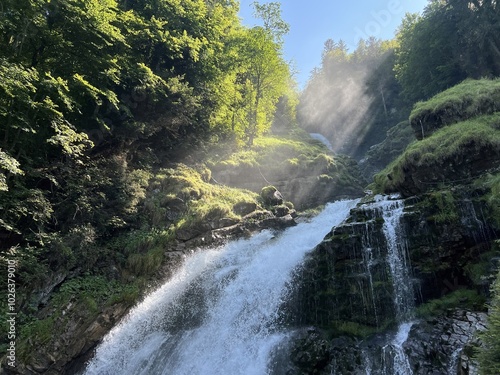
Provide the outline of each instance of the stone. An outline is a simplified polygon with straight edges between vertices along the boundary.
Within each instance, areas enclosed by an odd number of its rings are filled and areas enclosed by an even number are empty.
[[[233,205],[233,212],[238,215],[243,216],[247,215],[253,212],[257,209],[257,204],[254,202],[240,202]]]
[[[266,205],[273,206],[275,206],[283,204],[284,200],[282,195],[275,186],[268,186],[263,188],[260,195]]]
[[[185,202],[180,198],[176,197],[166,203],[166,218],[171,221],[175,221],[180,219],[186,211],[187,210],[187,206]]]
[[[283,205],[281,205],[273,207],[273,213],[278,217],[283,217],[290,214],[290,210],[291,211],[287,206]]]

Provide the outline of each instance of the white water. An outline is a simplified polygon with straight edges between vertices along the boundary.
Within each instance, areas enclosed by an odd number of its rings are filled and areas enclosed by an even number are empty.
[[[375,297],[373,282],[372,268],[373,264],[373,249],[371,246],[370,236],[368,223],[366,223],[365,228],[363,235],[362,241],[363,249],[363,259],[366,270],[368,277],[370,288],[371,299],[375,317],[376,327],[379,328],[379,323],[378,314]]]
[[[403,345],[408,338],[413,323],[404,323],[399,326],[399,329],[392,343],[392,345],[394,352],[394,375],[409,375],[413,374],[407,357],[403,349]]]
[[[305,255],[317,245],[330,230],[344,220],[358,201],[342,201],[327,205],[323,212],[311,221],[286,230],[275,238],[271,232],[265,231],[247,240],[236,241],[220,248],[200,251],[188,257],[174,277],[132,310],[128,317],[107,335],[85,371],[85,375],[113,375],[117,374],[138,375],[262,375],[267,373],[272,352],[287,335],[287,331],[279,327],[279,309],[285,298],[293,270],[302,263]]]
[[[414,299],[414,292],[410,275],[410,269],[409,258],[401,221],[404,209],[404,202],[401,200],[389,200],[381,202],[384,221],[383,229],[387,242],[388,260],[391,272],[394,291],[394,304],[396,311],[396,316],[400,323],[398,331],[394,339],[391,344],[393,352],[394,364],[394,375],[409,375],[413,374],[407,357],[403,349],[403,345],[406,341],[413,323],[406,321],[411,318],[415,306]]]
[[[399,322],[398,331],[392,341],[388,345],[383,348],[383,353],[384,373],[396,375],[409,375],[413,374],[407,356],[404,351],[403,346],[407,339],[411,328],[413,324],[410,320],[415,306],[410,263],[406,245],[404,231],[401,225],[401,221],[404,211],[404,201],[395,196],[386,197],[376,196],[376,202],[372,204],[372,208],[379,211],[384,220],[383,231],[387,245],[387,260],[389,265],[394,292],[394,305],[396,314],[396,318]],[[390,359],[391,363],[387,364],[386,358]],[[387,365],[389,365],[392,370],[387,369]]]
[[[310,133],[309,135],[314,139],[318,140],[319,141],[325,145],[329,150],[333,151],[333,147],[331,143],[326,137],[319,133]]]
[[[388,200],[382,205],[384,222],[383,229],[387,241],[388,259],[390,267],[394,290],[394,302],[397,318],[401,320],[410,318],[415,306],[414,299],[414,292],[410,275],[410,266],[405,237],[401,224],[401,220],[404,209],[404,204],[402,200]]]
[[[447,373],[450,374],[457,374],[458,372],[458,368],[460,356],[463,350],[462,346],[459,348],[455,349],[449,361],[447,368]]]

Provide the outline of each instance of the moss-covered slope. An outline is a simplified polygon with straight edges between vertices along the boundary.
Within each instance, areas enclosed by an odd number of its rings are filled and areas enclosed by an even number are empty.
[[[429,100],[424,102],[420,102],[415,105],[410,117],[410,123],[418,140],[429,136],[435,131],[440,128],[482,115],[491,114],[500,111],[500,79],[492,80],[485,79],[479,80],[473,80],[469,79],[445,91],[438,94]]]
[[[500,92],[500,81],[483,80],[475,81],[469,80],[438,95],[427,102],[416,104],[410,120],[415,130],[415,123],[423,124],[426,137],[410,145],[403,154],[375,177],[376,188],[384,193],[398,191],[407,196],[414,195],[444,186],[471,182],[486,173],[497,174],[500,163],[500,108],[495,98]]]
[[[340,155],[335,155],[321,143],[313,139],[305,133],[297,131],[286,137],[263,137],[256,139],[254,146],[250,149],[242,150],[227,157],[212,161],[209,166],[213,173],[213,178],[219,183],[247,189],[258,193],[265,185],[274,185],[280,190],[286,200],[293,202],[300,209],[314,207],[340,198],[361,196],[366,183],[361,174],[357,164],[353,159]]]

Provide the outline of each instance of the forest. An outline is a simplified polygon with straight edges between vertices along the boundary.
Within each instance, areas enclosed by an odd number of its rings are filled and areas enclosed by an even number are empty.
[[[320,164],[326,166],[318,180],[329,182],[334,164],[339,186],[354,186],[361,193],[375,175],[396,159],[419,136],[417,124],[410,125],[413,106],[463,82],[486,81],[489,87],[484,112],[498,113],[500,98],[500,8],[495,0],[430,0],[422,14],[406,14],[394,40],[362,39],[352,53],[342,40],[326,40],[320,66],[313,71],[305,88],[300,92],[282,49],[289,25],[281,18],[280,3],[254,3],[254,12],[263,26],[245,27],[238,16],[238,0],[3,0],[0,6],[0,256],[4,275],[11,261],[16,263],[17,362],[29,363],[33,358],[32,347],[50,346],[64,306],[72,301],[85,321],[95,319],[103,308],[119,303],[131,307],[161,274],[165,261],[164,250],[216,216],[237,222],[242,216],[232,208],[239,203],[265,205],[257,191],[238,190],[238,184],[224,183],[225,170],[251,169],[263,177],[280,155],[288,154],[291,167],[303,171]],[[500,277],[490,300],[490,329],[480,358],[484,375],[497,373],[500,368]],[[489,182],[489,203],[500,221],[498,165]],[[7,329],[7,279],[1,276],[1,325]],[[307,133],[321,133],[332,142],[334,157],[307,137]],[[498,151],[498,118],[482,135],[491,138],[492,149]],[[475,88],[471,86],[455,105],[470,109]],[[308,209],[320,203],[296,199],[283,209]],[[401,187],[379,174],[374,181],[388,191]],[[0,340],[1,355],[7,352],[9,341],[3,331]],[[389,140],[395,144],[388,153],[381,145]],[[268,151],[270,160],[258,159]],[[179,210],[171,208],[189,201]]]

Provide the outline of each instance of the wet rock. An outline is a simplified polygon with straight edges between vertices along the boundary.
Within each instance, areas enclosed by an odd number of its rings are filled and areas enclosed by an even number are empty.
[[[449,311],[445,316],[436,317],[432,322],[424,321],[418,322],[413,326],[408,339],[404,345],[411,366],[415,375],[425,375],[437,373],[453,375],[469,375],[476,374],[477,364],[469,354],[480,344],[476,334],[482,330],[483,325],[486,321],[486,314],[481,312],[474,312],[457,309]]]
[[[273,213],[278,217],[283,217],[290,214],[291,211],[290,208],[284,205],[281,205],[273,207]]]
[[[180,219],[183,216],[187,209],[187,206],[184,200],[181,199],[176,197],[166,203],[166,218],[171,221],[175,221]]]
[[[263,188],[260,195],[266,205],[273,206],[275,206],[283,204],[284,200],[282,195],[275,186],[268,186]]]
[[[192,227],[182,228],[176,231],[176,238],[181,241],[188,241],[193,239],[205,233],[210,231],[213,227],[208,223],[202,223],[201,225],[194,227]]]
[[[326,369],[329,364],[331,358],[329,344],[327,340],[321,336],[320,332],[314,329],[310,329],[301,333],[296,339],[294,348],[291,354],[292,362],[296,367],[300,369],[302,374],[316,374]]]
[[[266,228],[281,230],[279,229],[284,229],[288,227],[293,226],[297,224],[290,214],[288,214],[282,217],[274,217],[262,220],[262,221],[263,222],[259,223],[259,227],[263,229],[268,229]]]

